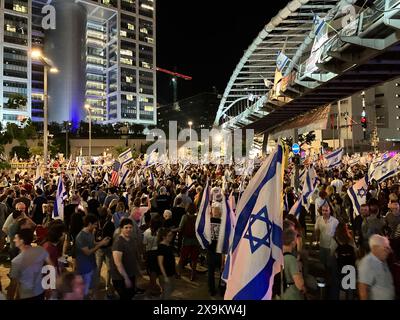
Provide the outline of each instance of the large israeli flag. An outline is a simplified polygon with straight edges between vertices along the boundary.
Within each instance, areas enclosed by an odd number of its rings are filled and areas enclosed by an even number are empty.
[[[356,215],[361,215],[360,210],[362,205],[366,203],[366,198],[368,191],[368,175],[353,185],[348,191],[348,194],[353,204],[353,208]]]
[[[232,241],[231,234],[233,234],[233,223],[231,213],[231,209],[229,203],[229,198],[226,198],[223,193],[221,223],[219,232],[219,236],[216,251],[217,253],[228,254],[230,246],[230,242]]]
[[[399,170],[399,166],[395,158],[388,158],[388,159],[380,163],[376,166],[373,168],[372,172],[369,173],[369,179],[370,181],[375,180],[379,183],[383,182],[384,181],[397,174]]]
[[[229,267],[224,276],[227,280],[226,300],[268,300],[272,298],[272,291],[274,276],[280,272],[283,261],[282,246],[282,226],[283,222],[282,211],[283,166],[283,149],[280,144],[276,150],[265,162],[250,182],[237,206],[237,220],[230,252],[225,268]]]
[[[344,149],[342,148],[339,149],[327,155],[325,155],[326,164],[326,168],[329,169],[331,169],[341,164],[344,153]]]
[[[61,176],[59,176],[57,189],[56,196],[56,203],[55,201],[52,217],[53,219],[64,220],[64,201],[67,200],[68,196],[67,192],[64,185],[63,180]]]
[[[211,192],[208,180],[207,184],[203,192],[202,200],[199,208],[199,212],[197,216],[196,223],[195,228],[196,226],[196,236],[200,244],[203,249],[207,249],[211,243],[211,217],[210,194]]]
[[[134,161],[130,147],[129,149],[119,155],[118,160],[118,161],[121,165],[121,168],[127,165],[132,162]]]

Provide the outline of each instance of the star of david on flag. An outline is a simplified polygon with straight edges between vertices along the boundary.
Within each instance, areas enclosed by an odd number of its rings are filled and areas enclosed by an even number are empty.
[[[270,300],[272,296],[272,289],[275,275],[280,272],[283,261],[282,246],[282,226],[283,222],[282,209],[282,195],[284,166],[283,159],[283,147],[279,144],[277,148],[268,158],[250,182],[239,201],[236,208],[237,217],[231,246],[226,261],[223,277],[227,284],[225,300]]]
[[[360,215],[361,213],[361,206],[366,203],[366,198],[368,187],[368,176],[365,176],[364,178],[360,180],[356,183],[348,190],[348,194],[353,204],[353,208],[356,215]]]
[[[270,248],[271,246],[271,238],[270,240],[272,229],[272,223],[268,218],[268,214],[266,206],[257,214],[251,217],[250,220],[249,227],[243,239],[248,239],[250,243],[251,250],[253,254],[262,246],[264,245]],[[265,223],[267,228],[266,233],[262,238],[258,238],[256,231],[254,233],[252,228],[255,223]]]
[[[399,166],[395,158],[390,158],[388,157],[380,163],[375,166],[371,165],[371,168],[369,174],[369,180],[375,180],[379,183],[383,182],[384,181],[397,174],[399,170]]]

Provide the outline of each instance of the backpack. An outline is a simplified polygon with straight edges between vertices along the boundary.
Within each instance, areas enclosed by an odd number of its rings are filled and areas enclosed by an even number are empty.
[[[182,236],[185,238],[195,238],[196,235],[195,230],[196,216],[192,215],[186,215],[186,219],[183,230],[182,231]]]
[[[345,245],[338,244],[338,246],[336,250],[337,262],[337,269],[339,274],[341,274],[341,272],[344,266],[355,266],[356,258],[354,247],[349,244],[343,244]]]

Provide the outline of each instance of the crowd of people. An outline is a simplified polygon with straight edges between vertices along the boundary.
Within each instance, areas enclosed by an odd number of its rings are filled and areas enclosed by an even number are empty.
[[[44,174],[44,190],[34,187],[35,174],[29,171],[13,173],[5,171],[1,173],[0,204],[1,249],[8,253],[11,264],[9,275],[11,282],[6,291],[7,299],[98,299],[103,293],[101,283],[103,269],[106,297],[131,300],[135,295],[144,293],[155,298],[170,299],[175,287],[175,283],[186,271],[189,263],[188,278],[196,282],[199,257],[208,269],[208,285],[210,296],[223,295],[223,287],[220,283],[219,274],[215,275],[215,270],[222,270],[223,258],[216,250],[218,231],[214,232],[211,247],[203,251],[197,239],[195,230],[196,218],[207,179],[212,180],[215,196],[212,213],[213,230],[218,229],[221,213],[220,206],[225,170],[224,166],[189,166],[182,170],[182,166],[170,165],[168,174],[158,166],[151,166],[141,173],[140,182],[132,179],[119,186],[104,182],[105,172],[100,168],[71,179],[71,175],[60,168],[53,168]],[[68,196],[64,202],[63,219],[53,219],[59,175],[62,177]],[[57,288],[45,290],[42,285],[42,266],[49,264],[57,270]],[[226,184],[224,191],[233,190],[239,196],[239,176]],[[148,274],[149,281],[143,285],[143,274]]]
[[[375,180],[370,182],[366,191],[365,204],[361,204],[358,212],[350,198],[348,190],[368,173],[368,165],[357,164],[350,167],[343,164],[332,170],[317,168],[319,184],[308,198],[309,210],[302,206],[298,218],[285,212],[283,240],[284,264],[284,294],[280,296],[280,291],[277,287],[276,294],[284,299],[293,300],[311,299],[320,294],[325,299],[393,300],[400,295],[400,189],[399,174],[378,184]],[[286,178],[285,197],[289,203],[289,209],[295,205],[297,196],[289,177]]]
[[[0,176],[0,249],[8,254],[10,285],[3,290],[7,299],[24,299],[31,300],[54,299],[73,300],[102,298],[104,283],[106,297],[130,300],[140,294],[162,299],[171,299],[178,280],[186,273],[190,281],[197,281],[199,261],[207,267],[209,296],[224,295],[224,282],[220,279],[226,257],[217,250],[222,211],[222,198],[231,196],[236,204],[253,174],[239,175],[231,165],[153,165],[143,168],[142,161],[135,161],[130,167],[133,174],[121,185],[113,185],[105,180],[106,170],[99,168],[75,177],[61,168],[50,168],[43,174],[44,188],[34,187],[35,173],[28,171],[22,172],[3,171]],[[399,296],[400,249],[400,184],[397,176],[378,184],[373,181],[369,184],[366,203],[360,207],[361,214],[357,215],[346,191],[367,173],[369,167],[358,164],[350,168],[343,164],[332,171],[316,166],[319,184],[310,197],[310,207],[302,207],[299,217],[288,213],[300,194],[293,184],[291,164],[285,178],[284,197],[287,203],[283,225],[283,245],[284,265],[283,272],[276,277],[274,284],[275,299],[296,300],[319,298],[328,299],[394,299]],[[204,190],[208,183],[212,188],[210,224],[212,240],[207,248],[201,247],[196,234],[196,221],[202,202]],[[53,218],[59,175],[63,181],[67,192],[62,220]],[[43,266],[53,266],[56,273],[56,286],[43,288]],[[357,286],[346,286],[347,277],[350,266],[354,267]],[[148,276],[148,282],[143,282],[143,274]]]

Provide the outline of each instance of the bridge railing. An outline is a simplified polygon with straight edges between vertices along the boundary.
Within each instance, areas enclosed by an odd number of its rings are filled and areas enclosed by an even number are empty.
[[[348,24],[341,30],[321,46],[320,51],[320,57],[311,56],[299,66],[299,71],[297,74],[297,79],[301,80],[308,76],[306,75],[315,71],[310,72],[310,68],[308,64],[313,61],[314,65],[316,60],[319,62],[326,62],[331,57],[330,53],[339,51],[347,43],[341,39],[347,36],[358,36],[369,28],[386,14],[390,14],[392,16],[397,13],[400,13],[400,0],[376,0],[373,8],[367,8],[358,14],[360,15],[353,21]],[[393,9],[399,6],[399,11],[393,10]]]

